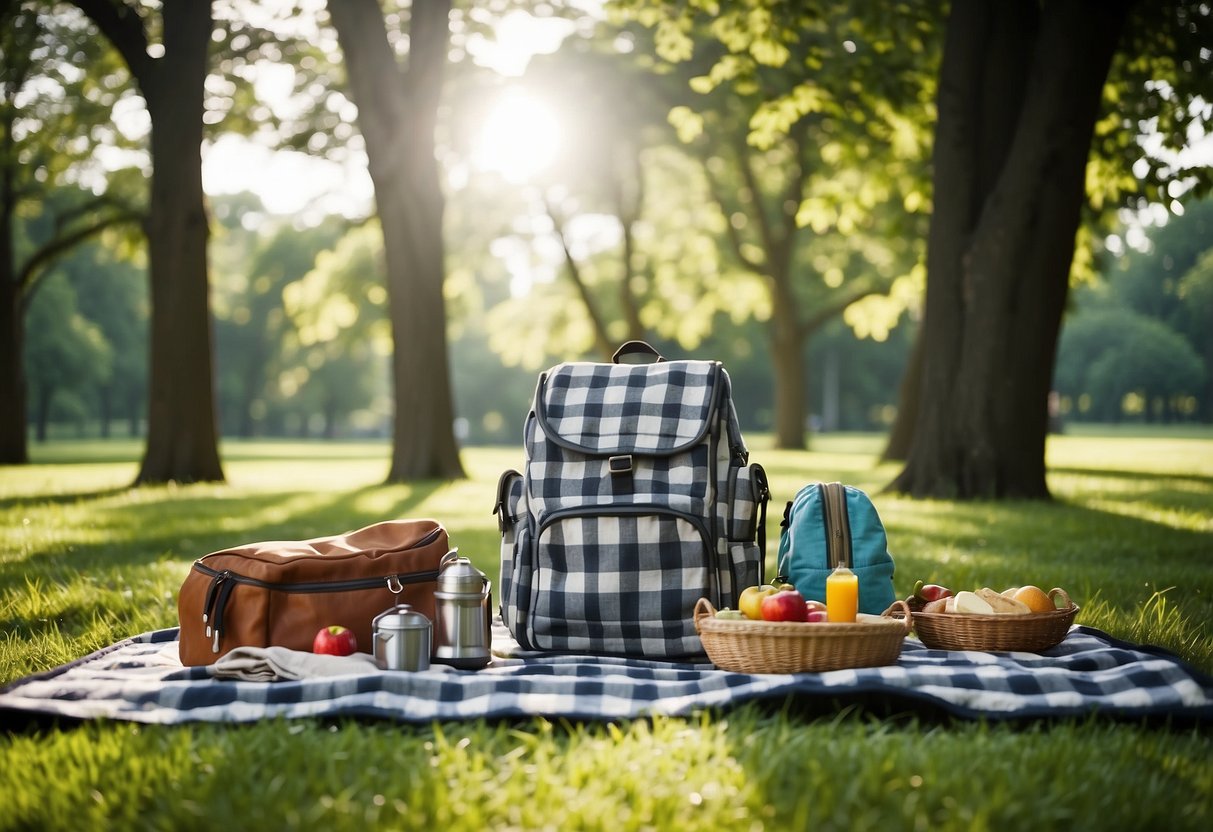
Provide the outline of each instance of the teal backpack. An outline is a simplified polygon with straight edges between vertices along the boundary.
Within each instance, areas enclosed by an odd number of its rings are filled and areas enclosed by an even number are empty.
[[[826,579],[836,566],[845,565],[858,575],[859,582],[859,612],[879,615],[895,601],[893,585],[894,563],[889,553],[885,529],[870,498],[861,490],[835,482],[810,484],[801,489],[785,509],[778,555],[778,581],[791,583],[808,599],[825,600]]]

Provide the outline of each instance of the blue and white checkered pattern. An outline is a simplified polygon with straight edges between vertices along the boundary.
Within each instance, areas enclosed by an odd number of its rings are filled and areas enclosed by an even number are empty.
[[[896,665],[819,673],[755,675],[722,671],[703,665],[605,657],[521,653],[501,627],[494,632],[494,660],[482,671],[458,671],[436,664],[427,672],[372,672],[295,681],[253,682],[218,680],[204,667],[183,668],[178,659],[177,629],[152,632],[118,643],[62,667],[19,680],[0,690],[0,727],[15,727],[37,716],[61,719],[106,719],[159,724],[198,722],[246,723],[269,718],[332,717],[375,718],[403,722],[530,717],[613,720],[661,714],[679,716],[754,700],[790,698],[799,705],[833,709],[856,703],[887,712],[921,711],[992,720],[1065,717],[1159,718],[1213,724],[1213,680],[1163,650],[1120,642],[1097,630],[1078,625],[1060,645],[1040,653],[992,653],[931,650],[908,638]]]
[[[765,477],[757,465],[750,465],[732,401],[728,375],[717,361],[665,361],[646,365],[571,363],[558,365],[542,375],[525,428],[526,463],[522,473],[506,472],[497,495],[502,534],[501,609],[503,620],[520,643],[537,650],[659,658],[704,656],[691,614],[698,598],[709,597],[720,606],[735,606],[740,589],[761,582],[759,508],[766,500]]]

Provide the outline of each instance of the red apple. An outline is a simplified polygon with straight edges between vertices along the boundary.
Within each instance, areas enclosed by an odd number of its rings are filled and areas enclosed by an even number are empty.
[[[805,600],[799,591],[793,590],[784,590],[775,593],[763,599],[761,610],[763,620],[770,621],[789,621],[802,622],[807,619],[808,612]]]
[[[357,644],[354,632],[343,626],[335,625],[323,628],[316,634],[313,643],[313,653],[320,654],[342,656],[350,655],[357,651]]]
[[[809,612],[820,611],[824,612],[827,609],[825,603],[817,600],[810,599],[806,601],[806,607]]]
[[[932,584],[925,584],[921,581],[917,581],[915,586],[913,595],[921,599],[926,602],[930,602],[952,596],[953,592],[948,588],[940,585]]]
[[[810,623],[828,622],[828,614],[826,610],[821,610],[813,609],[808,611],[806,620]]]

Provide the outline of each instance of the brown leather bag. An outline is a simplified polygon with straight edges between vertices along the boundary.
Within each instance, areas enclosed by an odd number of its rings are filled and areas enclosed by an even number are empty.
[[[178,596],[180,659],[185,666],[209,665],[237,646],[281,646],[310,652],[315,635],[323,626],[342,625],[354,631],[359,651],[373,653],[371,619],[397,603],[407,603],[433,620],[435,611],[434,594],[441,561],[450,549],[446,530],[435,520],[397,520],[378,523],[346,534],[301,541],[271,541],[243,545],[209,554],[194,562]]]

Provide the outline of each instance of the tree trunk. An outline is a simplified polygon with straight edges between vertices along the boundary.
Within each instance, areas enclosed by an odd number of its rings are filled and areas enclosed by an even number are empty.
[[[259,420],[254,413],[254,404],[265,387],[265,354],[267,350],[263,341],[259,337],[243,358],[246,363],[241,377],[240,394],[238,405],[238,423],[237,434],[243,438],[253,438],[258,432]]]
[[[905,461],[908,457],[920,405],[919,394],[921,388],[924,340],[919,333],[916,337],[904,370],[898,396],[898,407],[881,461]]]
[[[804,356],[804,339],[800,332],[796,306],[790,302],[778,300],[779,294],[777,290],[770,326],[772,358],[775,384],[774,407],[774,422],[775,444],[777,448],[797,450],[806,448],[806,370]]]
[[[28,462],[27,416],[26,407],[26,385],[23,362],[24,333],[22,304],[15,278],[10,273],[11,255],[4,251],[5,243],[0,243],[0,294],[0,387],[0,450],[0,465],[23,464]],[[0,235],[7,237],[6,229],[0,229]]]
[[[891,487],[918,496],[953,498],[1048,498],[1044,467],[1048,392],[1084,192],[1085,166],[1103,85],[1126,10],[1124,2],[1094,5],[1076,0],[1057,0],[1049,4],[956,4],[950,18],[941,77],[935,153],[935,206],[928,245],[928,277],[919,414],[907,465]]]
[[[74,0],[123,56],[146,102],[151,123],[150,154],[153,167],[147,224],[151,316],[149,336],[148,428],[145,452],[135,484],[224,480],[219,458],[213,386],[211,323],[208,300],[208,222],[201,180],[201,150],[204,88],[213,23],[211,1],[160,4],[161,57],[150,56],[144,17],[128,3],[108,0]]]
[[[440,186],[434,133],[449,40],[449,0],[412,4],[407,71],[401,70],[387,37],[383,15],[376,0],[329,0],[328,9],[343,52],[353,100],[357,103],[384,240],[393,349],[392,370],[395,408],[390,481],[464,477],[454,432],[454,409],[446,333],[446,318],[443,285],[445,275],[443,231],[444,198]]]
[[[100,389],[98,397],[99,413],[99,433],[101,438],[106,439],[110,438],[111,434],[112,410],[113,412],[112,401],[113,397],[111,385],[107,384]]]
[[[1213,423],[1213,338],[1206,330],[1203,347],[1203,358],[1206,369],[1200,408],[1194,415],[1195,420]]]
[[[14,244],[16,195],[12,164],[5,164],[0,175],[0,403],[0,465],[28,463],[27,413],[26,408],[26,383],[24,369],[24,307],[21,287],[18,283]],[[11,110],[7,108],[3,128],[4,154],[7,159],[14,159]]]
[[[135,394],[131,394],[125,401],[125,405],[128,428],[128,436],[131,438],[136,438],[140,436],[141,431],[140,422],[140,418],[143,411],[142,403],[139,396]]]
[[[210,2],[163,5],[164,54],[158,70],[139,79],[151,117],[151,156],[153,170],[147,227],[151,292],[149,413],[146,449],[136,483],[223,481],[218,451],[213,384],[211,323],[208,299],[208,224],[201,179],[203,92],[212,24]]]
[[[45,443],[48,437],[49,416],[54,393],[54,388],[47,384],[39,384],[37,390],[37,403],[35,420],[35,432],[36,440],[40,443]]]

